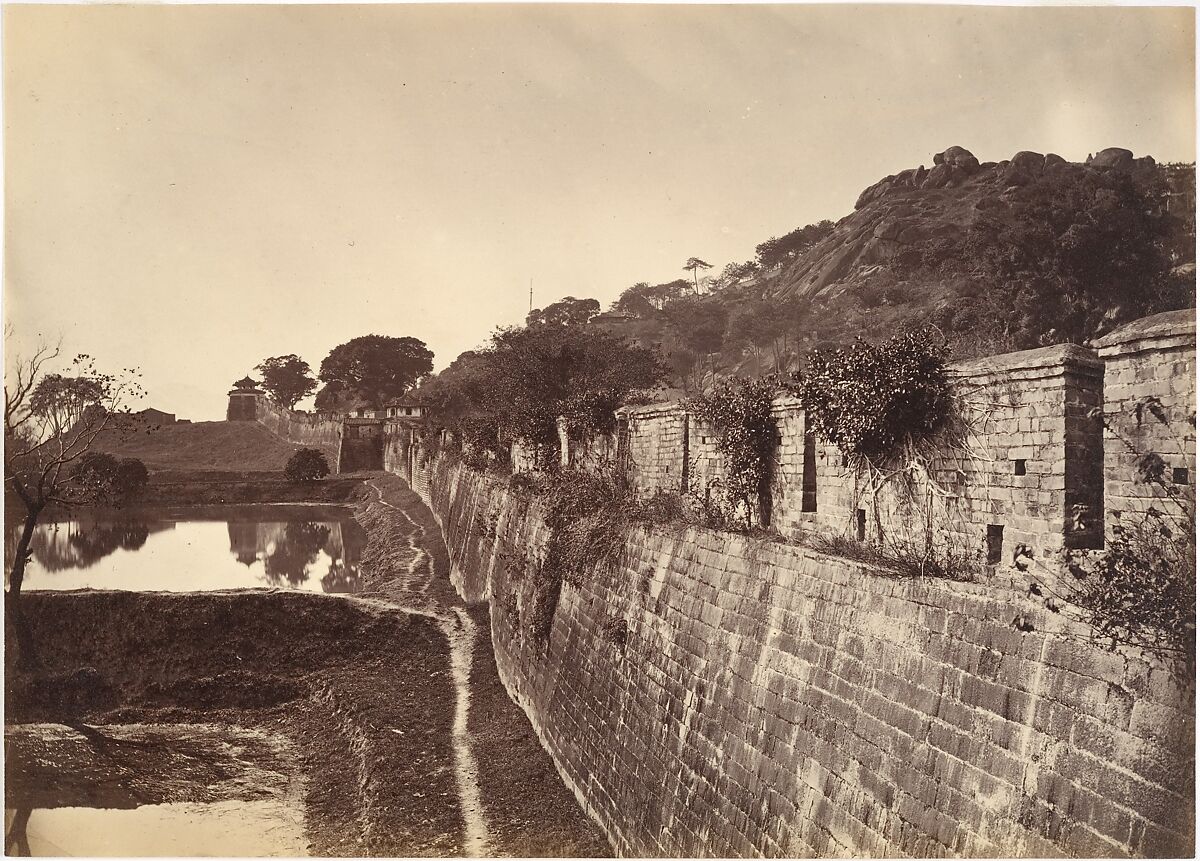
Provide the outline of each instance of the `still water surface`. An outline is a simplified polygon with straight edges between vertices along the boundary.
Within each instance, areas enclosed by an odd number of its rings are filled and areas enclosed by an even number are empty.
[[[181,507],[91,510],[72,519],[40,524],[33,538],[24,589],[67,590],[85,588],[148,591],[190,591],[274,587],[320,592],[353,592],[359,589],[359,566],[366,535],[347,509],[337,506],[247,505],[198,508]],[[5,545],[9,571],[20,527],[18,523],[7,531]]]
[[[308,855],[302,815],[277,798],[258,800],[238,800],[209,803],[173,803],[141,806],[131,809],[72,807],[33,809],[6,809],[5,854],[12,856],[43,856],[166,857],[191,856],[244,857],[299,857]]]

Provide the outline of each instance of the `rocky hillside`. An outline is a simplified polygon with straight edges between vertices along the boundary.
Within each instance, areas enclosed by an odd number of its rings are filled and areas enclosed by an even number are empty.
[[[859,194],[852,213],[837,221],[810,225],[759,245],[756,260],[728,264],[707,295],[695,296],[688,281],[635,285],[593,323],[665,352],[673,371],[673,384],[695,390],[726,374],[749,376],[796,369],[807,349],[850,343],[856,336],[879,341],[906,327],[935,325],[947,338],[957,359],[1067,342],[1084,343],[1137,316],[1195,306],[1195,165],[1164,165],[1122,149],[1106,149],[1077,164],[1056,155],[1023,151],[1004,161],[984,163],[958,145],[933,156],[933,167],[919,166],[879,180]]]
[[[1162,200],[1163,209],[1190,215],[1190,224],[1179,226],[1194,236],[1194,169],[1159,166],[1152,157],[1135,158],[1127,149],[1105,149],[1081,164],[1068,162],[1058,155],[1023,151],[1004,161],[982,163],[963,147],[955,146],[934,156],[931,169],[923,165],[886,177],[864,190],[855,203],[855,212],[837,222],[834,232],[785,270],[775,279],[773,294],[818,298],[860,286],[883,266],[925,247],[933,239],[942,240],[943,247],[978,230],[997,231],[1008,221],[1018,217],[1026,190],[1053,179],[1057,183],[1109,185],[1116,174],[1130,178],[1135,186]]]

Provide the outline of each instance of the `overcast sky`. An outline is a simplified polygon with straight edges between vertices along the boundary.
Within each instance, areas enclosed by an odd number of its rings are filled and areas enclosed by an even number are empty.
[[[718,266],[752,257],[755,244],[803,224],[848,214],[859,191],[885,175],[932,161],[933,153],[961,144],[982,160],[1001,160],[1020,150],[1053,151],[1073,161],[1113,145],[1165,161],[1195,161],[1194,26],[1192,9],[726,6],[49,6],[4,7],[6,313],[24,349],[41,333],[110,367],[141,366],[153,405],[195,419],[223,418],[228,386],[265,357],[296,352],[316,367],[332,347],[359,334],[413,335],[429,343],[439,368],[526,313],[531,278],[538,306],[568,295],[595,297],[606,305],[631,283],[679,278],[686,257],[697,255]]]

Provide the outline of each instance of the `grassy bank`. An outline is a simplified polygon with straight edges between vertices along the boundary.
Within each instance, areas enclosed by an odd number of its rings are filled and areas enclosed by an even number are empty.
[[[319,481],[306,483],[288,482],[282,472],[254,471],[245,472],[185,469],[152,471],[149,483],[137,501],[141,504],[235,504],[258,503],[348,503],[357,499],[366,476],[361,474],[331,476]]]
[[[139,458],[152,470],[281,471],[289,458],[300,446],[290,443],[255,422],[196,422],[141,429],[116,428],[107,430],[97,438],[93,448],[121,458]]]

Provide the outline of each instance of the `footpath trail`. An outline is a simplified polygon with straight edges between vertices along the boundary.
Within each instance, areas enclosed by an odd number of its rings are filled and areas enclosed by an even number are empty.
[[[417,494],[401,478],[381,472],[368,481],[369,496],[357,513],[369,536],[363,559],[363,599],[379,601],[436,619],[450,645],[455,704],[452,734],[455,780],[464,826],[463,853],[475,857],[516,856],[609,857],[613,851],[597,827],[588,819],[562,781],[520,708],[512,702],[497,674],[492,647],[487,605],[467,606],[449,579],[449,557],[436,520]]]

